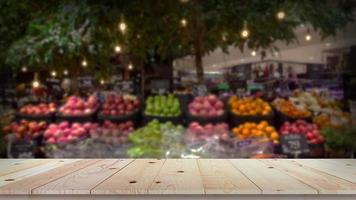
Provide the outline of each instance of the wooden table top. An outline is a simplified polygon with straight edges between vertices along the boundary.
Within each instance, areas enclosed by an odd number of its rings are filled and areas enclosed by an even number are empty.
[[[292,159],[198,159],[84,159],[0,159],[0,195],[10,195],[14,194],[21,195],[78,194],[105,195],[110,194],[122,195],[133,194],[356,194],[356,160],[344,159]]]

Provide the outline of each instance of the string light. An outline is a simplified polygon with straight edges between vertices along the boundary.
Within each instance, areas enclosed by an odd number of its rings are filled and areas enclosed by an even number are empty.
[[[121,51],[121,47],[118,45],[114,47],[116,48],[114,49],[116,53],[120,53]]]
[[[282,20],[285,18],[285,12],[283,11],[279,11],[277,14],[277,19]]]
[[[257,54],[255,50],[254,49],[251,53],[252,56],[256,56],[256,54]]]
[[[38,88],[40,85],[39,81],[38,80],[34,80],[32,84],[33,89],[34,88]]]
[[[186,27],[187,23],[187,21],[184,17],[181,21],[181,25],[184,27]]]
[[[57,74],[56,71],[52,71],[51,74],[52,77],[56,77]]]
[[[307,33],[306,37],[305,35],[305,40],[308,41],[310,41],[312,38],[310,34],[311,33]]]
[[[25,66],[24,65],[21,69],[22,72],[27,72],[27,67]]]
[[[242,31],[241,32],[241,37],[244,38],[248,38],[249,34],[249,32],[247,28],[247,22],[245,21],[244,23],[244,27]]]
[[[128,67],[129,70],[132,70],[133,69],[133,65],[131,64],[129,64]]]
[[[82,64],[83,67],[87,67],[88,64],[86,60],[84,59],[81,64]]]
[[[121,17],[121,21],[119,25],[119,29],[122,33],[126,33],[125,32],[127,28],[127,26],[125,22],[124,23],[124,19],[122,15]]]
[[[66,68],[63,72],[64,75],[68,75],[68,70]]]
[[[101,86],[102,85],[106,84],[105,83],[105,82],[102,78],[100,81]]]

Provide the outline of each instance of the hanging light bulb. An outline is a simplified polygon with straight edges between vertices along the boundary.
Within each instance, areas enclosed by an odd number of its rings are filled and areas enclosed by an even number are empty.
[[[114,47],[116,48],[114,49],[116,53],[120,53],[121,51],[121,47],[118,45]]]
[[[119,24],[119,29],[122,33],[126,33],[125,32],[127,28],[127,26],[124,20],[124,18],[125,17],[121,16],[121,22]]]
[[[101,79],[100,82],[101,85],[104,85],[105,84],[105,80],[103,79]]]
[[[32,83],[32,87],[34,88],[38,88],[40,85],[40,83],[38,79],[38,74],[37,71],[34,75],[34,81]]]
[[[83,67],[87,67],[88,64],[86,60],[84,59],[81,64],[82,64]]]
[[[56,71],[52,71],[51,74],[52,77],[56,77],[57,74]]]
[[[186,27],[187,25],[187,21],[184,17],[181,21],[181,23],[182,27]]]
[[[129,64],[128,67],[129,70],[132,70],[133,69],[133,65],[131,64]]]
[[[311,33],[307,33],[306,37],[305,35],[305,40],[308,41],[310,41],[312,38],[310,34]]]
[[[244,38],[248,38],[249,36],[249,32],[247,28],[247,23],[245,20],[243,30],[241,32],[241,37]]]
[[[66,68],[63,72],[64,75],[68,75],[68,70]]]
[[[119,25],[120,31],[124,33],[126,30],[126,24],[123,22],[122,21]]]
[[[35,80],[34,82],[33,80],[32,87],[34,88],[38,88],[40,85],[39,81]]]
[[[27,67],[25,66],[24,65],[21,69],[22,72],[27,72]]]
[[[255,50],[254,49],[251,53],[252,56],[256,56],[256,54],[257,54]]]
[[[280,10],[277,14],[277,19],[282,20],[285,18],[285,12],[281,10],[281,12]]]

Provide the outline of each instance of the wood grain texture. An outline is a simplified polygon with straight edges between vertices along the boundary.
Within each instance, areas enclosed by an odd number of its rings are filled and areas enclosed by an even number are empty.
[[[237,159],[239,160],[229,160],[233,165],[244,174],[261,189],[263,194],[316,194],[317,192],[316,190],[294,178],[257,160],[243,160]]]
[[[66,160],[60,159],[50,159],[45,161],[47,163],[43,163],[34,167],[33,167],[19,171],[3,176],[0,177],[0,186],[3,186],[12,183],[16,181],[16,182],[28,177],[43,173],[50,170],[75,161],[76,160],[69,160],[71,159]]]
[[[4,160],[0,161],[0,177],[3,176],[23,170],[41,165],[42,164],[48,162],[48,160],[46,159],[42,159],[34,160],[36,159],[21,160],[17,160],[16,158],[16,161],[9,160],[9,161]]]
[[[149,189],[149,194],[204,194],[204,188],[198,165],[197,160],[189,159],[191,160],[185,159],[170,159],[165,161],[162,168],[157,176],[151,185]]]
[[[69,163],[39,174],[8,184],[4,186],[0,187],[0,194],[31,194],[32,190],[67,175],[72,173],[78,170],[88,166],[94,163],[100,161],[98,160],[86,159],[88,160],[79,160],[72,163]]]
[[[199,159],[198,163],[206,194],[259,194],[263,192],[251,181],[243,174],[232,165],[232,163],[227,160],[213,159]]]
[[[149,197],[158,198],[153,194],[248,194],[253,196],[257,194],[302,194],[301,198],[311,194],[351,194],[356,195],[356,185],[355,181],[356,171],[356,164],[355,160],[338,159],[332,160],[315,159],[311,160],[297,159],[286,160],[282,159],[278,160],[268,159],[264,160],[246,159],[169,159],[165,160],[153,159],[124,160],[112,159],[79,159],[11,160],[0,160],[0,172],[5,173],[0,178],[0,200],[5,195],[18,194],[27,195],[30,199],[60,197],[59,194],[67,194],[76,199],[84,199],[91,194],[100,195],[130,195],[134,194],[153,195]],[[318,199],[324,195],[317,195]],[[21,169],[18,165],[24,165]],[[111,196],[115,199],[119,196]]]
[[[325,162],[325,160],[318,160],[302,159],[294,160],[294,162],[296,162],[304,166],[312,168],[343,179],[351,182],[356,183],[356,167],[354,166],[342,163],[335,163]]]
[[[93,194],[148,194],[148,190],[157,175],[165,162],[165,160],[149,159],[140,159],[134,161],[129,165],[90,191]]]
[[[128,159],[124,160],[112,159],[103,159],[89,166],[84,168],[46,184],[33,190],[32,193],[35,194],[90,194],[90,190],[129,164],[132,160]]]
[[[319,170],[303,166],[297,163],[292,160],[279,160],[260,160],[263,162],[276,168],[308,185],[312,187],[317,189],[319,193],[324,194],[355,194],[356,190],[356,184],[323,172]]]

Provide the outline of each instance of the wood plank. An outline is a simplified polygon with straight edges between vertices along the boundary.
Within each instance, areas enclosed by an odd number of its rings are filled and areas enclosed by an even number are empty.
[[[279,169],[285,173],[298,179],[304,183],[309,185],[314,188],[315,188],[322,194],[355,194],[356,188],[356,184],[344,180],[312,168],[304,167],[298,164],[292,160],[284,160],[262,160],[261,161],[278,169]]]
[[[140,159],[134,161],[122,170],[117,173],[90,191],[93,194],[148,194],[148,188],[150,187],[158,173],[164,164],[165,160],[155,159]]]
[[[103,159],[98,162],[93,163],[93,164],[68,175],[62,177],[56,180],[37,188],[31,191],[34,194],[90,194],[90,190],[99,184],[103,181],[122,169],[133,160],[128,159],[124,160],[112,159]]]
[[[31,194],[31,191],[36,188],[44,185],[47,183],[51,182],[69,174],[70,174],[89,165],[99,161],[100,160],[85,159],[87,160],[79,160],[72,163],[68,163],[65,165],[49,170],[49,171],[38,174],[7,185],[0,187],[0,194],[14,194],[18,195],[23,194]]]
[[[198,162],[199,167],[203,181],[204,186],[206,194],[260,194],[262,191],[252,182],[243,174],[231,164],[228,160],[212,159],[199,159]]]
[[[50,170],[67,164],[73,162],[77,161],[73,159],[50,159],[45,162],[47,163],[42,163],[38,166],[27,169],[20,171],[19,171],[0,177],[0,186],[2,186],[18,181],[25,179],[25,178],[33,176]]]
[[[170,159],[165,161],[162,168],[149,189],[149,194],[204,194],[204,189],[197,162],[195,159]]]
[[[44,163],[48,162],[48,160],[46,159],[34,159],[22,160],[13,162],[12,159],[8,161],[10,162],[3,161],[3,163],[1,163],[0,162],[1,166],[4,164],[5,167],[1,167],[0,173],[0,178],[3,176],[9,175],[9,174],[17,172],[23,170],[38,166]]]
[[[351,182],[356,183],[356,167],[351,165],[350,166],[346,164],[338,162],[334,163],[330,162],[326,162],[322,160],[301,159],[297,159],[293,161],[296,162],[304,166],[318,170],[326,173],[343,179]]]
[[[350,167],[356,167],[356,159],[316,159],[324,162],[333,163],[339,165],[344,165]]]
[[[18,165],[27,161],[29,161],[29,159],[0,159],[0,171],[1,171],[12,166],[13,165]]]
[[[318,192],[313,188],[312,188],[307,185],[288,175],[257,160],[240,159],[229,160],[233,165],[250,179],[254,183],[261,189],[263,194],[315,194]]]

